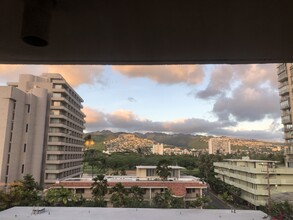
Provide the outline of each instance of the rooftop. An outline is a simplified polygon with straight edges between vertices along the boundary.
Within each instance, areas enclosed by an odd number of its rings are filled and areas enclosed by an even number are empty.
[[[155,169],[158,167],[156,166],[152,166],[148,165],[150,166],[144,165],[140,165],[135,167],[138,169]],[[174,169],[186,169],[184,167],[178,166],[168,166],[169,168]]]
[[[134,178],[132,179],[129,177],[125,177],[128,179],[123,178],[123,176],[113,176],[113,178],[106,178],[108,182],[108,186],[111,187],[115,186],[116,183],[120,182],[122,183],[124,187],[129,188],[133,186],[138,186],[142,188],[169,188],[174,196],[181,197],[185,196],[186,194],[186,188],[206,188],[207,186],[206,184],[200,181],[196,178],[193,179],[188,177],[170,181],[164,181],[158,180],[154,181],[138,180]],[[66,188],[91,188],[92,184],[93,181],[89,179],[84,179],[86,180],[76,178],[74,179],[69,179],[53,185],[52,187],[60,187],[62,186]]]
[[[263,218],[266,214],[257,210],[236,210],[236,213],[232,213],[231,210],[186,209],[152,209],[118,208],[101,208],[79,207],[43,207],[46,209],[40,214],[33,214],[33,207],[16,207],[0,212],[0,219],[11,220],[22,220],[26,219],[43,220],[81,220],[79,219],[88,220],[102,220],[107,219],[116,220],[132,220],[136,219],[145,220],[162,220],[166,219],[171,220],[191,220],[189,219],[214,220],[218,219],[225,220],[263,220]]]
[[[251,162],[266,163],[279,163],[279,161],[265,160],[256,160],[245,158],[243,159],[224,159],[224,161],[240,162]]]

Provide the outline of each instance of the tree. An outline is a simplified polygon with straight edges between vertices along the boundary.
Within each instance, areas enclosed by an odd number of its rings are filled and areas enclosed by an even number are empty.
[[[164,159],[163,159],[159,161],[156,168],[156,172],[160,178],[164,181],[166,181],[168,177],[171,173],[170,174],[171,168],[168,166],[170,166],[170,162],[168,160]]]
[[[23,177],[23,180],[21,180],[11,187],[9,194],[10,200],[12,199],[15,202],[11,203],[12,206],[16,205],[21,206],[33,206],[37,205],[41,202],[41,198],[39,194],[41,188],[39,185],[30,174],[28,174]]]
[[[126,204],[127,197],[128,195],[127,191],[121,183],[117,183],[110,191],[111,195],[112,193],[110,200],[113,206],[116,207],[124,207]]]
[[[136,208],[143,207],[144,205],[144,199],[143,197],[144,193],[144,189],[143,189],[138,186],[133,186],[129,189],[128,194],[128,196],[126,200],[126,207]]]
[[[271,216],[276,219],[289,220],[293,219],[293,206],[287,201],[283,202],[276,202],[272,204],[271,212]]]
[[[198,198],[194,201],[190,202],[189,203],[188,207],[195,208],[200,208],[198,207],[202,208],[206,207],[211,201],[211,199],[210,198],[206,196],[203,196]]]
[[[77,199],[71,190],[62,187],[60,188],[55,188],[49,189],[46,193],[45,200],[49,205],[56,206],[72,206],[77,200]]]
[[[170,204],[172,208],[185,208],[184,202],[183,198],[171,197],[171,202]]]
[[[170,208],[171,206],[172,197],[171,193],[172,192],[168,189],[160,193],[156,193],[153,199],[153,203],[155,207],[160,208]]]
[[[94,199],[96,206],[101,207],[105,207],[106,205],[104,198],[108,191],[107,186],[108,188],[107,180],[103,177],[106,177],[103,175],[99,175],[93,179],[94,181],[92,184],[91,191],[92,189],[92,195]]]

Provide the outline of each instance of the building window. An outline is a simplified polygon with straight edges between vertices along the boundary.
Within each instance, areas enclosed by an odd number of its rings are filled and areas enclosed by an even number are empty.
[[[10,154],[11,150],[11,143],[9,143],[9,147],[8,151]]]
[[[10,134],[10,143],[12,140],[12,131]]]
[[[6,175],[5,180],[5,184],[9,183],[8,182],[8,177]]]
[[[85,190],[86,189],[80,188],[82,189],[76,189],[76,194],[84,194]]]
[[[7,163],[8,165],[10,161],[10,154],[8,154]]]
[[[187,188],[186,191],[186,193],[191,194],[191,193],[195,193],[195,189],[193,188]]]
[[[26,124],[26,127],[25,132],[28,132],[28,124]]]
[[[24,152],[26,152],[26,144],[24,144]]]
[[[24,164],[22,164],[21,174],[22,173],[23,175],[24,171]]]
[[[13,128],[14,123],[12,121],[11,126],[11,130],[12,132]]]
[[[7,164],[6,175],[8,175],[9,171],[9,166]]]
[[[146,172],[146,176],[154,176],[155,172],[155,170],[153,169],[147,169]]]
[[[30,111],[30,104],[27,104],[27,113],[31,112]]]

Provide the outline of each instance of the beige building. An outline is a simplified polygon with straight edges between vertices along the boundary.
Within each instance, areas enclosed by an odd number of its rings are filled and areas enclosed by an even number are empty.
[[[107,179],[108,189],[110,189],[120,182],[126,189],[134,186],[138,186],[144,190],[144,200],[150,204],[151,204],[153,199],[156,194],[161,192],[165,189],[170,189],[172,196],[179,198],[183,198],[184,202],[190,202],[194,201],[203,195],[203,192],[207,189],[207,185],[201,181],[197,178],[192,176],[181,176],[180,171],[184,167],[176,166],[170,166],[170,176],[167,181],[162,181],[156,173],[156,166],[136,166],[136,176],[106,176],[105,179]],[[92,199],[91,188],[93,182],[91,178],[85,179],[87,178],[73,178],[57,183],[49,187],[52,188],[58,188],[62,187],[70,189],[76,194],[80,194],[86,199]],[[111,207],[112,205],[110,201],[111,194],[107,194],[105,197],[106,203],[107,201],[107,206]]]
[[[154,144],[152,148],[152,153],[154,154],[163,155],[164,153],[164,148],[163,144]]]
[[[293,84],[292,80],[293,72],[293,64],[291,63],[282,63],[277,66],[278,77],[279,87],[280,103],[281,113],[282,123],[284,126],[284,136],[286,143],[293,143],[293,128],[292,123],[293,113],[292,109],[293,101],[293,90],[292,92],[293,87],[292,84]]]
[[[84,126],[84,115],[81,111],[83,100],[71,87],[60,74],[44,74],[40,76],[26,75],[20,75],[19,82],[13,83],[8,83],[8,86],[0,86],[0,113],[1,117],[0,126],[0,180],[1,186],[20,179],[26,174],[32,174],[36,181],[42,184],[49,184],[66,178],[79,176],[81,173],[83,150],[83,141],[82,137]]]
[[[210,138],[209,141],[208,145],[209,149],[209,154],[229,154],[231,153],[230,140],[226,138]]]
[[[214,162],[214,169],[217,174],[216,177],[220,179],[226,183],[232,185],[241,189],[241,198],[254,205],[254,206],[258,206],[267,204],[269,197],[269,193],[271,197],[272,196],[283,193],[293,192],[293,169],[278,165],[276,161],[258,160],[251,160],[249,158],[245,158],[241,159],[228,159],[223,162]]]

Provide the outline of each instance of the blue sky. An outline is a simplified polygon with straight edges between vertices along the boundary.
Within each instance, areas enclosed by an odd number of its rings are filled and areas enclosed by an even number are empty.
[[[20,73],[39,75],[44,72],[52,72],[62,74],[84,100],[84,111],[87,116],[86,131],[91,131],[108,129],[113,131],[185,133],[214,135],[219,136],[223,135],[251,139],[257,139],[273,141],[282,141],[282,127],[280,120],[279,100],[277,88],[276,64],[261,65],[257,64],[251,65],[172,65],[150,66],[111,66],[51,65],[0,65],[0,85],[4,85],[9,81],[16,81]]]

